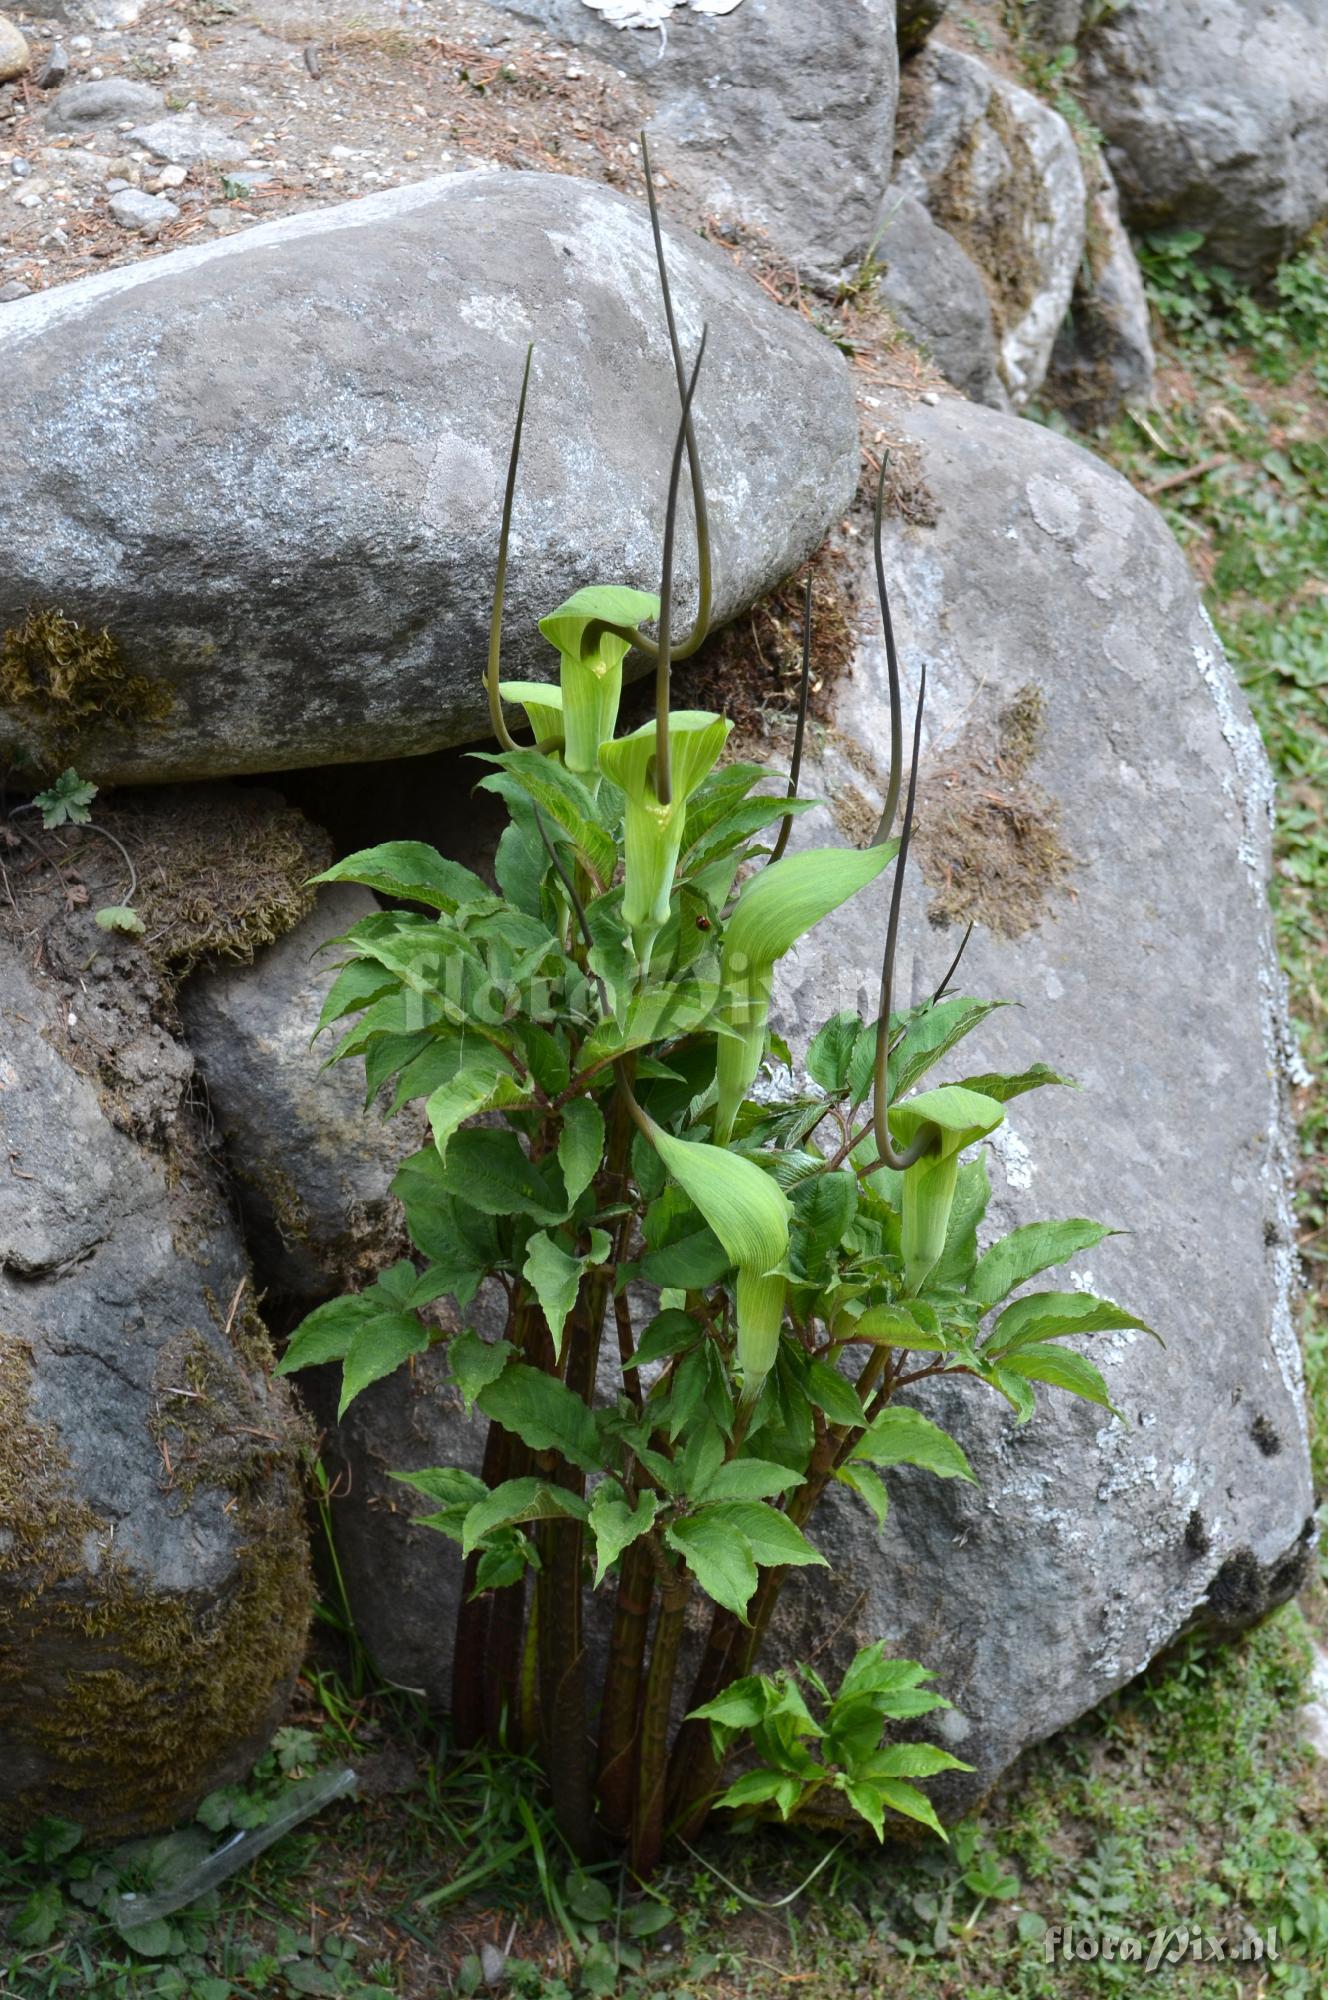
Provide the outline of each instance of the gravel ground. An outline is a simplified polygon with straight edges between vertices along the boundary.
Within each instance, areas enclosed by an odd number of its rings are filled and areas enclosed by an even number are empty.
[[[28,74],[0,87],[0,301],[164,250],[237,231],[281,215],[452,170],[495,165],[557,171],[629,186],[639,171],[635,136],[649,105],[621,73],[563,49],[477,1],[311,0],[303,7],[276,0],[99,1],[85,12],[122,25],[90,25],[76,0],[64,0],[61,19],[10,11],[33,53]],[[117,104],[126,84],[136,86],[134,104]]]

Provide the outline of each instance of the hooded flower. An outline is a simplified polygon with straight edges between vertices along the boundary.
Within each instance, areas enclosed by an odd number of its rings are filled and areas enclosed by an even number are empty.
[[[621,696],[623,661],[632,644],[635,626],[659,614],[658,597],[617,585],[584,588],[540,621],[540,630],[559,652],[566,767],[594,787],[599,773],[598,755],[601,744],[613,738]]]
[[[656,935],[668,919],[673,881],[680,851],[689,798],[714,766],[733,725],[726,719],[705,711],[675,711],[669,718],[672,800],[662,805],[655,790],[656,724],[652,721],[625,737],[600,745],[599,767],[626,795],[624,920],[630,929],[640,965],[645,970]]]

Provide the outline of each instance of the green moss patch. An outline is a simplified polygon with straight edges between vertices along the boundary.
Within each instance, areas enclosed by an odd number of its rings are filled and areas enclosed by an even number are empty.
[[[151,1431],[162,1453],[164,1504],[186,1512],[217,1495],[235,1524],[232,1589],[221,1599],[148,1591],[115,1553],[113,1528],[74,1496],[68,1461],[53,1434],[30,1416],[31,1356],[24,1345],[0,1331],[0,1650],[0,1760],[21,1784],[0,1798],[0,1837],[16,1835],[39,1816],[56,1811],[103,1837],[167,1826],[192,1807],[199,1789],[239,1774],[275,1724],[303,1649],[311,1608],[311,1587],[301,1516],[298,1457],[301,1440],[278,1397],[267,1423],[240,1370],[194,1331],[184,1332],[162,1352]]]
[[[161,720],[170,712],[175,696],[168,685],[131,671],[119,642],[108,629],[84,626],[52,608],[32,608],[23,624],[0,634],[0,705],[15,710],[30,735],[29,753],[54,768],[71,759],[84,732],[92,724],[130,730]]]

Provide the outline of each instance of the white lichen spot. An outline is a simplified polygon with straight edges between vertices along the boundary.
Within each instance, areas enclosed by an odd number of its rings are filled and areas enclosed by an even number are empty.
[[[1080,500],[1075,492],[1059,480],[1040,473],[1032,476],[1025,482],[1025,493],[1033,518],[1044,531],[1058,541],[1071,542],[1079,528],[1082,512]]]
[[[1031,1154],[1027,1146],[1006,1121],[990,1135],[988,1142],[1000,1163],[1008,1188],[1013,1192],[1027,1192],[1032,1186],[1034,1168]]]

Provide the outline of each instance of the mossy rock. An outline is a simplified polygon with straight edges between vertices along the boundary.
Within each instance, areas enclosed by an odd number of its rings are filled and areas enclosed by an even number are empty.
[[[933,43],[905,68],[897,126],[895,175],[885,212],[902,196],[914,196],[966,256],[986,290],[997,347],[997,366],[1003,387],[1018,408],[1042,386],[1056,333],[1070,302],[1085,243],[1086,203],[1084,176],[1074,136],[1060,113],[961,50]],[[965,379],[952,357],[946,365],[952,380]]]
[[[311,1603],[301,1485],[305,1433],[271,1364],[241,1245],[182,1101],[170,1144],[158,1154],[114,1117],[105,1092],[58,1044],[71,1031],[60,988],[10,960],[0,974],[0,1053],[12,1174],[0,1193],[0,1838],[12,1839],[46,1813],[75,1820],[96,1840],[168,1827],[210,1789],[245,1773],[277,1725],[302,1655]]]

